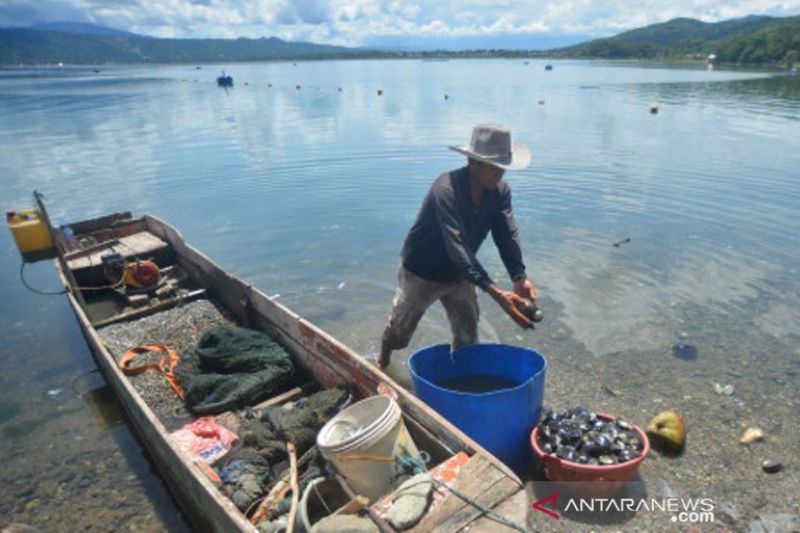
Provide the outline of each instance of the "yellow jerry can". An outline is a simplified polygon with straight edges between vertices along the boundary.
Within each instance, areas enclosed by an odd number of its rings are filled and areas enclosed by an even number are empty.
[[[24,261],[32,262],[41,259],[54,257],[55,253],[54,243],[48,226],[39,209],[35,208],[31,208],[18,211],[7,211],[7,224],[15,240]]]

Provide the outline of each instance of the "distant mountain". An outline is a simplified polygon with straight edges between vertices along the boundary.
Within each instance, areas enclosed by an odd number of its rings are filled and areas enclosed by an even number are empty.
[[[713,53],[719,62],[754,65],[794,65],[800,57],[800,17],[778,18],[763,16],[749,16],[715,23],[706,23],[695,19],[681,18],[621,33],[615,36],[557,49],[543,50],[551,47],[537,37],[498,35],[467,42],[456,39],[376,38],[370,44],[381,49],[355,48],[286,41],[273,37],[257,39],[159,39],[87,24],[63,23],[40,25],[35,28],[0,28],[0,65],[64,63],[73,64],[130,63],[199,63],[203,62],[382,57],[450,58],[471,57],[503,57],[632,58],[659,59],[704,58]],[[558,36],[549,36],[551,44]]]
[[[794,64],[800,54],[800,17],[778,18],[763,16],[750,16],[714,23],[706,23],[695,19],[681,18],[621,33],[611,38],[598,39],[577,45],[556,50],[554,54],[563,57],[627,58],[651,58],[704,57],[714,53],[720,63],[757,64]]]
[[[289,42],[273,37],[257,39],[160,39],[95,27],[91,29],[83,25],[70,25],[70,31],[45,29],[22,29],[14,28],[0,29],[0,65],[64,63],[70,64],[139,63],[190,63],[228,61],[249,61],[283,59],[309,59],[360,56],[368,56],[374,53],[366,50],[301,42]],[[89,33],[77,31],[89,29]]]
[[[67,22],[54,22],[52,23],[44,23],[36,24],[27,28],[28,29],[76,34],[89,35],[122,36],[125,37],[143,37],[133,33],[87,23]]]
[[[375,49],[397,52],[446,51],[485,50],[499,50],[516,51],[545,50],[564,47],[587,41],[592,36],[586,35],[528,34],[497,34],[482,36],[427,36],[423,37],[414,35],[402,36],[382,36],[370,37],[364,42],[364,46]]]

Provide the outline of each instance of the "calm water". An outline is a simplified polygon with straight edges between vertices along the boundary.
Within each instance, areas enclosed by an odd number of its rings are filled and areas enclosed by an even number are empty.
[[[492,302],[482,297],[482,339],[537,347],[551,359],[546,401],[560,408],[597,399],[559,393],[559,385],[591,365],[670,364],[664,395],[707,397],[713,381],[732,382],[765,403],[730,404],[752,420],[760,405],[797,405],[798,329],[800,322],[800,78],[612,63],[562,62],[546,73],[540,60],[464,60],[447,62],[369,61],[224,65],[237,85],[227,93],[216,86],[217,66],[26,70],[0,71],[0,203],[6,209],[27,207],[34,187],[45,194],[53,220],[62,223],[120,210],[155,214],[180,227],[185,237],[215,260],[365,354],[374,353],[393,293],[400,246],[430,183],[439,172],[461,166],[463,158],[443,146],[467,143],[474,122],[504,122],[534,153],[533,166],[508,176],[529,272],[537,284],[546,321],[529,334],[515,328]],[[137,443],[102,390],[103,384],[64,297],[42,297],[24,290],[18,279],[19,258],[9,232],[0,230],[0,332],[4,341],[0,363],[0,449],[3,459],[0,517],[55,529],[69,516],[78,529],[181,529],[185,526]],[[408,384],[405,358],[417,347],[450,340],[444,311],[437,307],[428,313],[407,352],[396,354],[390,372]],[[27,268],[28,283],[45,290],[58,289],[55,271],[48,261]],[[490,239],[479,255],[497,279],[509,286]],[[739,370],[746,359],[751,368],[776,369],[785,380],[771,383]],[[690,343],[699,350],[695,361],[682,361],[670,355],[676,342]],[[628,384],[636,377],[620,370],[615,379]],[[796,429],[787,429],[786,442],[798,441]],[[659,115],[647,110],[658,101]]]

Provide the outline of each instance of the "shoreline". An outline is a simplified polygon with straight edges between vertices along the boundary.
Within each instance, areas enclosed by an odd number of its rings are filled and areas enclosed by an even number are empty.
[[[704,69],[710,64],[704,59],[669,58],[609,58],[605,57],[553,56],[543,52],[497,53],[447,53],[431,52],[424,56],[419,53],[409,53],[402,55],[350,55],[338,57],[297,57],[227,60],[156,62],[112,62],[98,63],[94,62],[78,63],[51,62],[43,63],[0,64],[0,71],[13,71],[40,68],[80,68],[150,66],[168,66],[193,65],[200,71],[204,65],[211,66],[237,64],[273,63],[300,63],[346,61],[379,61],[390,60],[405,61],[414,60],[447,62],[452,60],[518,59],[522,60],[571,61],[627,63],[639,65],[646,64],[659,64]],[[753,64],[723,63],[713,63],[713,70],[751,70],[791,74],[792,70],[800,68],[800,61],[793,66],[761,63]]]

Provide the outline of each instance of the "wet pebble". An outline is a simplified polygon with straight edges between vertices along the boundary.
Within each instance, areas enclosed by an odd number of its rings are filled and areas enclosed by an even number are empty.
[[[678,496],[672,487],[668,484],[666,480],[661,479],[657,483],[655,488],[655,492],[656,496],[663,498],[677,498]]]
[[[14,496],[19,500],[23,502],[30,500],[34,494],[34,489],[30,488],[27,488],[23,490],[15,493]]]
[[[41,530],[26,524],[18,523],[12,523],[2,529],[2,533],[41,533]]]
[[[729,396],[733,395],[734,391],[734,386],[730,384],[724,385],[719,384],[721,383],[713,383],[713,389],[716,394]]]
[[[719,509],[722,519],[732,524],[737,524],[741,523],[741,513],[737,506],[733,503],[729,502],[725,502],[720,505]]]
[[[32,511],[40,507],[41,505],[41,500],[38,498],[34,498],[26,503],[25,507],[26,511]]]
[[[772,459],[767,459],[762,462],[762,468],[764,472],[769,473],[776,473],[782,470],[783,466],[779,461]]]
[[[74,479],[75,477],[75,473],[73,472],[68,471],[61,474],[56,478],[59,483],[68,483]]]
[[[755,442],[760,441],[764,439],[764,435],[763,431],[759,428],[755,427],[748,427],[745,431],[739,441],[740,443],[745,444],[749,444]]]
[[[697,348],[687,343],[680,342],[673,345],[672,350],[672,355],[677,358],[683,360],[693,360],[697,359],[698,352]]]
[[[771,533],[795,532],[800,531],[800,517],[796,514],[784,512],[778,513],[760,514],[759,518],[765,530]]]

